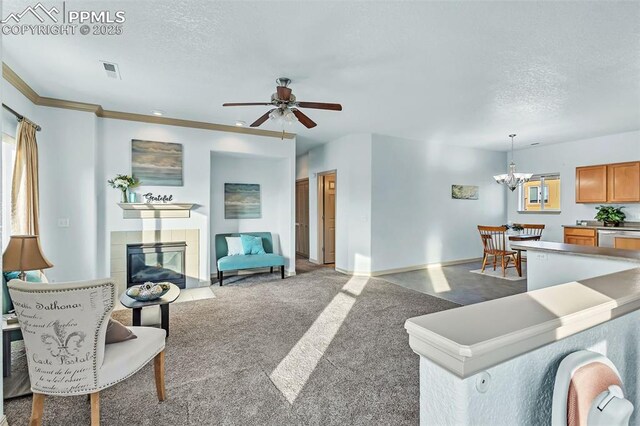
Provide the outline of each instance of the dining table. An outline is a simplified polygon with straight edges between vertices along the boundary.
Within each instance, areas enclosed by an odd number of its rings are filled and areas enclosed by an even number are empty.
[[[541,235],[528,234],[525,233],[521,234],[514,234],[508,236],[509,241],[538,241],[541,239]],[[515,249],[516,253],[516,262],[518,263],[517,268],[519,276],[522,276],[522,249]]]

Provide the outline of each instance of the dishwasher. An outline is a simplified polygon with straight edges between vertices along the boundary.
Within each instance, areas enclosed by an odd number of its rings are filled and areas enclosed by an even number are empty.
[[[608,247],[612,248],[615,247],[615,242],[616,238],[633,238],[640,239],[640,231],[611,230],[598,230],[598,247]]]

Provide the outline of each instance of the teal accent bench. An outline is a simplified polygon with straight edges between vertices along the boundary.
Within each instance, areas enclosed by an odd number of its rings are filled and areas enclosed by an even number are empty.
[[[273,253],[272,233],[268,232],[247,232],[245,233],[237,233],[215,234],[215,248],[219,285],[223,286],[224,272],[269,267],[272,274],[274,267],[280,267],[281,279],[285,279],[284,270],[285,261],[284,257]],[[266,254],[252,255],[245,255],[227,256],[228,248],[225,237],[239,237],[241,234],[254,236],[262,238],[262,243]]]

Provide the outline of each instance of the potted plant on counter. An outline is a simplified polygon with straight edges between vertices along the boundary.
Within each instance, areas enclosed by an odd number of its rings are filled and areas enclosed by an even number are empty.
[[[128,199],[127,192],[132,188],[138,186],[140,182],[135,178],[131,176],[122,174],[118,174],[112,179],[108,180],[108,183],[112,188],[121,190],[121,203],[127,203]]]
[[[617,227],[623,222],[626,217],[625,213],[621,211],[625,206],[618,207],[601,205],[601,206],[596,207],[597,213],[595,219],[603,222],[604,226],[611,227]]]

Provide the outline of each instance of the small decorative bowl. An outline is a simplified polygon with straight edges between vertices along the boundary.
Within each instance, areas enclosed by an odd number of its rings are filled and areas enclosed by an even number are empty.
[[[126,292],[127,296],[128,296],[138,301],[142,301],[143,302],[155,300],[161,297],[165,294],[170,290],[170,285],[167,283],[158,283],[146,282],[145,284],[133,286],[128,288]]]

